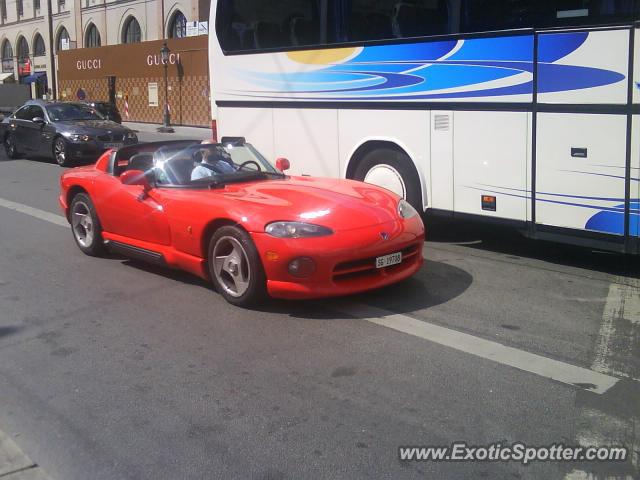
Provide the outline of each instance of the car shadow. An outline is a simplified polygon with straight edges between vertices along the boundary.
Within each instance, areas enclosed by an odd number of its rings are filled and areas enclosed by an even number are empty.
[[[423,268],[412,277],[399,283],[361,294],[317,300],[295,300],[269,299],[248,309],[266,313],[285,314],[295,318],[306,319],[332,320],[344,317],[339,311],[331,309],[331,302],[346,301],[356,303],[363,303],[397,313],[407,313],[432,307],[450,301],[465,292],[473,282],[473,277],[467,272],[457,267],[445,263],[426,260]],[[183,271],[155,265],[109,253],[108,258],[120,261],[125,266],[156,275],[172,280],[204,288],[216,294],[213,285],[207,281]]]
[[[558,265],[596,271],[613,275],[632,277],[640,277],[640,257],[572,245],[532,239],[525,237],[517,230],[510,227],[458,220],[445,219],[433,217],[426,217],[425,222],[427,233],[427,242],[435,244],[452,244],[464,249],[496,253],[515,260],[522,259],[531,259],[543,261]]]
[[[430,308],[448,302],[464,293],[473,284],[473,276],[466,271],[452,265],[435,261],[425,260],[423,268],[412,277],[396,284],[359,294],[320,300],[306,300],[290,301],[273,299],[252,309],[264,312],[284,314],[297,318],[330,320],[344,317],[339,312],[340,308],[332,309],[331,302],[335,304],[345,301],[351,304],[364,304],[382,309],[394,313],[409,313]]]
[[[21,326],[2,326],[4,327],[0,327],[0,338],[18,333],[19,331],[23,329],[23,327]]]

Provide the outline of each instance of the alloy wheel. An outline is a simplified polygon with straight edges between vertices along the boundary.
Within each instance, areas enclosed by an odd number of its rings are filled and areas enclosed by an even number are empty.
[[[241,243],[237,239],[230,236],[224,236],[219,239],[215,245],[213,253],[214,257],[213,266],[217,282],[228,294],[234,297],[240,297],[249,289],[251,277],[251,269],[247,254]]]
[[[84,247],[88,247],[92,245],[94,234],[94,225],[90,210],[87,204],[82,201],[78,201],[74,203],[72,211],[72,226],[74,235],[79,244]]]

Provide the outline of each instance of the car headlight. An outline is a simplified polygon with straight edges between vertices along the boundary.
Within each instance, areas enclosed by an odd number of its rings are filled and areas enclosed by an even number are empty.
[[[132,139],[136,139],[137,141],[137,137],[135,133],[133,132],[128,132],[126,138],[131,140]]]
[[[281,221],[268,224],[265,229],[266,233],[277,238],[302,238],[326,236],[333,234],[333,231],[329,228],[322,226],[308,223],[298,222]]]
[[[72,134],[68,137],[73,141],[77,141],[86,142],[91,140],[92,138],[91,136],[84,134]]]
[[[401,199],[398,204],[397,210],[400,217],[405,218],[411,218],[419,214],[414,207],[405,200]]]

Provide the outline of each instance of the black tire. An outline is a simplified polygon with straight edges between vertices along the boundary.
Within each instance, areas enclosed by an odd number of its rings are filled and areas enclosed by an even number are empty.
[[[81,251],[90,256],[100,256],[104,254],[105,249],[102,234],[102,230],[100,222],[94,206],[89,196],[84,193],[78,193],[73,197],[70,207],[70,219],[73,237]],[[81,215],[85,216],[83,219]]]
[[[395,170],[400,176],[404,185],[404,198],[419,212],[423,211],[421,188],[419,178],[414,166],[408,155],[397,149],[382,147],[371,151],[365,154],[357,166],[353,175],[354,180],[364,181],[367,175],[374,167],[386,165]]]
[[[68,157],[67,144],[64,138],[60,136],[54,138],[52,149],[53,159],[62,167],[68,167],[72,165],[71,161]]]
[[[5,138],[4,145],[6,153],[9,158],[14,159],[18,158],[20,154],[19,154],[16,143],[15,139],[15,135],[12,133],[8,133]]]
[[[218,292],[224,297],[226,301],[234,305],[246,307],[259,303],[267,297],[266,286],[266,278],[259,254],[249,234],[241,228],[233,226],[225,226],[218,229],[209,241],[208,250],[208,262],[210,275],[213,283]]]

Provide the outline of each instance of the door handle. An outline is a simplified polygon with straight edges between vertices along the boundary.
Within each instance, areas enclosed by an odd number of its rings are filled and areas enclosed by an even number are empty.
[[[588,149],[586,148],[578,148],[572,147],[571,150],[571,156],[575,158],[587,158],[588,154]]]

